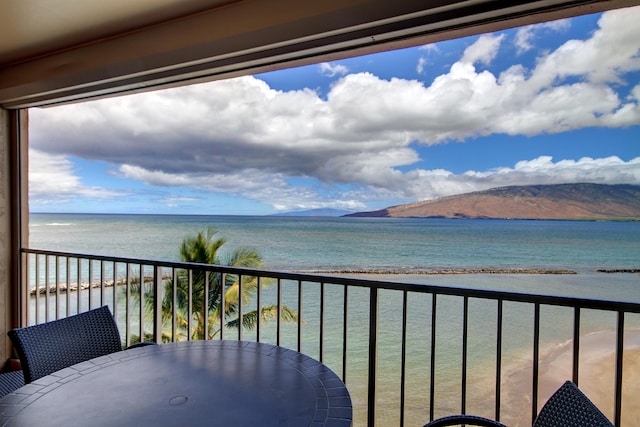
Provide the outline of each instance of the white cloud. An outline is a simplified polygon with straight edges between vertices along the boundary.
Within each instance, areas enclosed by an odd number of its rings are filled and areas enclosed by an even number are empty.
[[[583,158],[576,160],[560,160],[556,162],[549,156],[541,156],[535,159],[517,162],[513,167],[505,167],[484,171],[468,171],[461,174],[454,174],[445,170],[414,170],[407,174],[397,191],[404,191],[403,197],[418,200],[423,200],[511,185],[534,185],[568,183],[594,182],[604,184],[640,184],[640,156],[627,162],[615,156],[601,159]]]
[[[578,160],[560,160],[554,163],[550,156],[542,156],[529,161],[520,161],[512,168],[500,168],[485,172],[469,172],[464,174],[477,178],[497,183],[505,183],[499,185],[523,185],[527,183],[538,184],[593,182],[605,184],[640,183],[640,156],[626,162],[615,156],[597,159],[585,157]]]
[[[170,187],[185,187],[194,188],[205,193],[230,194],[234,196],[243,197],[273,205],[278,210],[311,209],[323,207],[329,207],[340,209],[362,210],[367,206],[361,201],[335,194],[328,195],[327,190],[302,187],[289,186],[284,175],[276,173],[272,174],[257,170],[249,170],[245,169],[237,173],[213,174],[167,173],[156,171],[149,171],[139,167],[128,165],[122,165],[119,170],[120,175],[124,178],[139,180],[151,186]],[[194,198],[183,198],[171,197],[169,201],[174,204],[178,202],[192,201]]]
[[[419,74],[424,74],[426,65],[427,65],[427,59],[423,57],[420,57],[418,61],[418,63],[416,67],[416,72]]]
[[[569,19],[563,19],[544,23],[531,25],[518,28],[515,37],[515,43],[518,53],[521,54],[534,48],[533,41],[539,33],[547,29],[555,32],[559,32],[567,30],[571,25]]]
[[[599,29],[595,31],[592,37],[586,40],[569,40],[555,51],[546,56],[541,58],[531,79],[538,85],[548,85],[570,77],[582,77],[592,84],[613,83],[625,83],[621,75],[627,72],[640,70],[640,28],[637,24],[640,14],[640,8],[614,10],[603,14],[599,21]]]
[[[346,66],[339,64],[334,64],[325,62],[320,64],[319,63],[320,73],[323,75],[330,77],[334,77],[339,75],[343,75],[347,74],[349,70]]]
[[[29,191],[30,201],[37,204],[62,204],[73,198],[82,197],[104,199],[123,195],[123,193],[98,187],[87,187],[81,183],[80,177],[75,174],[73,162],[64,156],[47,154],[37,150],[29,149]]]
[[[424,52],[428,55],[435,54],[439,54],[440,50],[437,45],[438,44],[433,43],[433,44],[424,45],[419,47],[418,50]],[[416,67],[416,72],[419,74],[425,74],[426,67],[429,63],[428,57],[422,56],[418,59],[418,63]]]
[[[474,64],[478,62],[489,66],[496,56],[501,43],[504,38],[504,34],[499,35],[481,35],[476,42],[466,48],[460,62],[465,63]]]

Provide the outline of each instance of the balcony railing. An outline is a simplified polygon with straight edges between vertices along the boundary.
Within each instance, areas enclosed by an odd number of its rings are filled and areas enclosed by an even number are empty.
[[[234,339],[266,342],[294,349],[321,360],[343,378],[352,395],[355,425],[421,425],[434,418],[454,413],[471,413],[498,419],[510,425],[529,425],[548,396],[567,379],[575,381],[617,426],[629,425],[638,397],[627,391],[624,351],[637,343],[640,326],[640,304],[634,303],[379,281],[176,262],[170,262],[24,249],[22,294],[23,322],[31,325],[59,318],[106,304],[110,306],[127,344],[142,338],[158,341],[192,340],[196,329],[206,331],[205,339]],[[235,323],[210,311],[200,313],[195,307],[210,307],[205,301],[195,301],[198,276],[206,279],[199,298],[218,298],[219,306],[226,307],[225,295],[211,295],[215,283],[235,283],[240,288]],[[599,379],[593,379],[593,343],[615,356],[598,363]],[[270,322],[259,317],[249,327],[234,327],[245,324],[249,313],[275,306]],[[243,296],[242,288],[258,281],[254,297]],[[293,323],[283,315],[285,306],[296,312]],[[163,300],[168,292],[172,305],[163,309]]]

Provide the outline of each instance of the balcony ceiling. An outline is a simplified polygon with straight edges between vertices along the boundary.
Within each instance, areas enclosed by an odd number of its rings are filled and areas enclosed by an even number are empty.
[[[166,0],[21,0],[0,2],[0,105],[4,108],[20,108],[41,106],[219,79],[422,44],[539,22],[640,4],[640,0],[545,0],[529,1],[469,0],[463,1],[443,0]]]

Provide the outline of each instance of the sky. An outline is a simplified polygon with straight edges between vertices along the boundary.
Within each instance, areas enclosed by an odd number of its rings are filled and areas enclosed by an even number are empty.
[[[640,185],[640,24],[640,7],[636,7],[327,63],[165,90],[54,107],[30,109],[29,198],[31,212],[258,215],[323,208],[363,211],[510,185],[556,184],[582,182]]]

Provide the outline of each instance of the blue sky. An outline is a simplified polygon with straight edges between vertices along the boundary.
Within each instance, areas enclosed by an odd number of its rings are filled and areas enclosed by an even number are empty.
[[[508,185],[547,184],[581,182],[640,184],[640,25],[640,7],[637,7],[328,63],[166,90],[30,111],[30,211],[35,212],[63,212],[262,215],[288,211],[324,208],[362,211]]]

